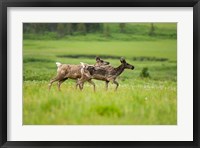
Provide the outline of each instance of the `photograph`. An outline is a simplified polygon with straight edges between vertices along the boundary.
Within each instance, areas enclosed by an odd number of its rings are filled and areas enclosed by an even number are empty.
[[[23,44],[22,48],[23,56],[23,72],[22,124],[25,125],[177,125],[177,22],[76,22],[29,22],[23,24]]]

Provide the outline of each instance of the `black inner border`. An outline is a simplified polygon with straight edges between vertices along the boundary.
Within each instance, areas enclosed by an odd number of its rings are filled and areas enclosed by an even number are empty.
[[[167,147],[171,148],[176,147],[182,147],[186,148],[193,147],[200,147],[199,127],[200,119],[200,110],[198,106],[200,107],[199,94],[199,86],[200,82],[199,78],[200,70],[199,65],[200,67],[200,41],[199,37],[200,33],[200,4],[199,0],[123,0],[61,0],[0,0],[0,32],[2,32],[0,35],[0,83],[0,134],[0,146],[3,147],[50,147],[48,146],[55,147]],[[193,133],[194,141],[114,141],[63,141],[7,141],[7,7],[193,7]]]

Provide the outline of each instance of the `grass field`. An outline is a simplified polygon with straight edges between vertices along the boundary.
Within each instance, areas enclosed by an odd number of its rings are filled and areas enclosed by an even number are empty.
[[[149,35],[150,27],[150,23],[126,23],[125,33],[120,33],[119,24],[108,24],[110,35],[106,37],[102,32],[88,32],[87,35],[82,35],[74,28],[74,35],[65,35],[59,39],[57,31],[51,32],[43,32],[38,34],[33,31],[24,33],[23,48],[23,124],[26,125],[177,125],[177,47],[176,32],[177,28],[175,23],[154,23],[154,35]],[[75,90],[75,80],[67,80],[61,86],[61,92],[58,91],[56,82],[53,85],[51,91],[48,91],[48,86],[50,79],[56,75],[57,68],[55,62],[71,64],[78,64],[81,62],[95,64],[95,56],[99,56],[103,59],[110,62],[112,66],[116,67],[120,65],[119,57],[124,57],[128,63],[134,65],[135,70],[125,70],[118,78],[119,86],[118,91],[114,91],[115,85],[109,83],[109,89],[105,92],[105,82],[94,80],[96,87],[96,92],[93,92],[92,86],[88,83],[85,84],[83,91]],[[37,23],[35,27],[40,27]]]
[[[46,41],[30,40],[24,40],[23,47],[23,55],[24,59],[23,71],[24,75],[23,96],[23,124],[27,125],[38,124],[60,124],[82,124],[86,125],[95,124],[150,125],[170,124],[171,125],[177,124],[177,85],[176,40],[139,41],[132,42],[120,41],[99,41],[81,41],[51,40]],[[92,86],[86,83],[83,91],[75,90],[75,82],[72,80],[68,80],[61,85],[62,92],[57,91],[57,84],[54,84],[50,92],[48,90],[48,84],[50,79],[56,75],[56,67],[55,62],[74,64],[79,64],[79,62],[83,62],[92,64],[95,63],[95,59],[96,54],[112,64],[116,68],[120,63],[118,57],[124,56],[127,62],[135,66],[135,70],[125,70],[118,79],[120,85],[117,92],[114,91],[114,85],[110,83],[108,91],[105,91],[104,82],[95,80],[97,90],[94,94],[92,90]],[[144,67],[147,67],[150,77],[141,79],[140,74]]]

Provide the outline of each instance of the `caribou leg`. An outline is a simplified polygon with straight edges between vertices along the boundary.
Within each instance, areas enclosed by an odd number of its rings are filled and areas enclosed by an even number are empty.
[[[106,92],[108,89],[108,85],[109,81],[107,81],[105,82],[106,88]]]
[[[117,85],[116,86],[115,91],[116,91],[119,85],[119,83],[115,80],[112,82]]]
[[[91,79],[87,81],[94,86],[93,87],[94,93],[96,91],[95,84]]]
[[[69,78],[64,78],[66,79],[63,79],[59,81],[58,82],[58,90],[61,91],[60,86],[64,81],[68,79]]]

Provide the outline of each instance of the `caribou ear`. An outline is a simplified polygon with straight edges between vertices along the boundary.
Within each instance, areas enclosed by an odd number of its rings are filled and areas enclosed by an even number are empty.
[[[100,60],[100,57],[98,56],[96,56],[96,61]]]
[[[126,63],[125,59],[122,57],[120,59],[121,64],[122,63]]]

